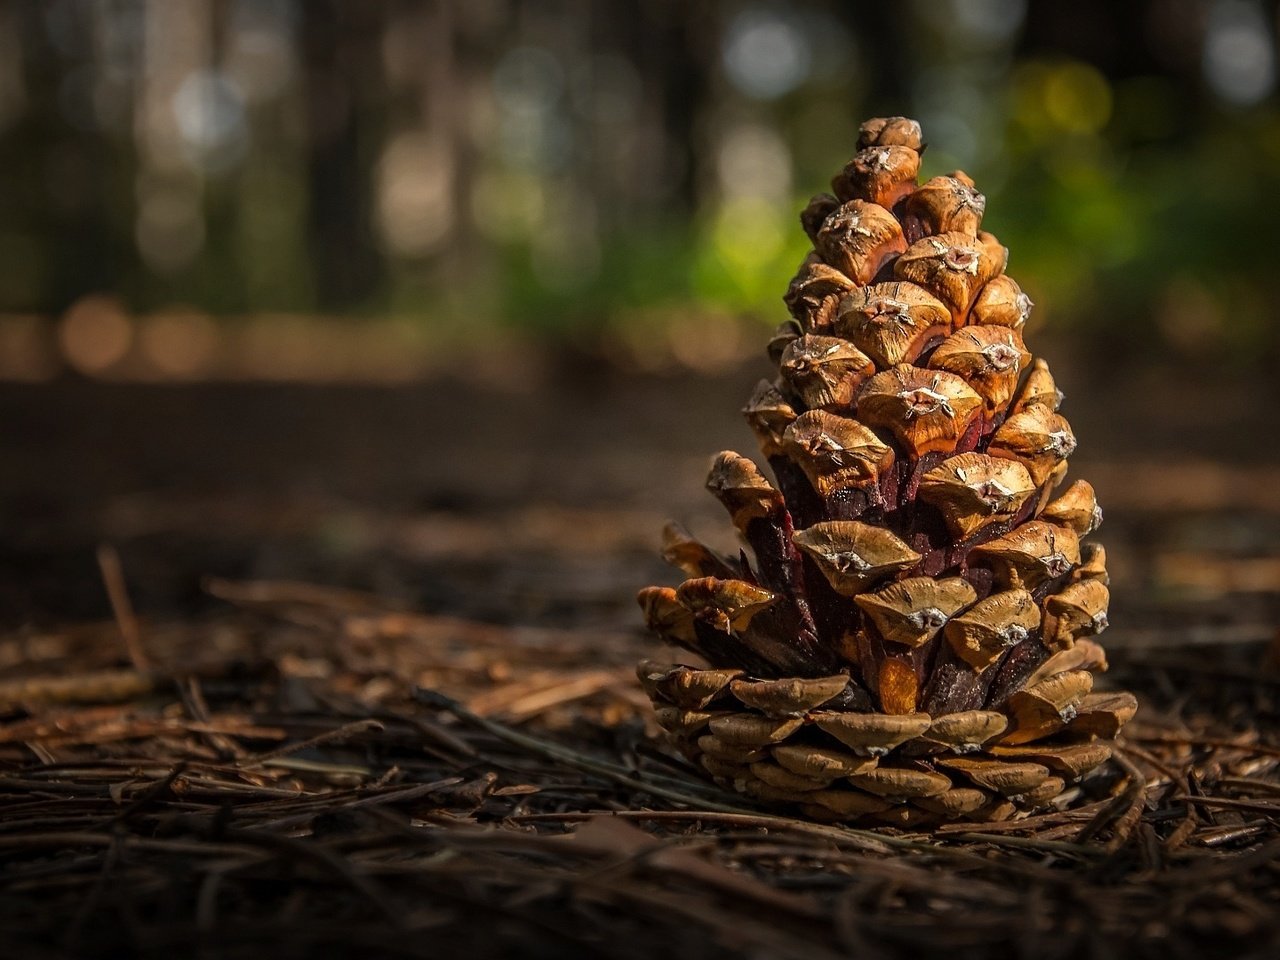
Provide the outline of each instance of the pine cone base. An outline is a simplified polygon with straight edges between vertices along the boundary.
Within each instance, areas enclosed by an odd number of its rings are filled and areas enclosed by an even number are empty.
[[[1045,698],[1046,710],[1019,720],[999,711],[977,710],[932,717],[925,713],[893,715],[842,710],[837,707],[848,677],[754,679],[734,670],[703,669],[643,661],[637,674],[672,745],[719,786],[769,804],[792,805],[816,821],[877,823],[916,827],[956,820],[992,822],[1036,812],[1063,801],[1066,791],[1111,758],[1112,738],[1137,709],[1131,694],[1092,693],[1079,681],[1066,700]],[[1027,691],[1033,698],[1050,693],[1033,685]]]

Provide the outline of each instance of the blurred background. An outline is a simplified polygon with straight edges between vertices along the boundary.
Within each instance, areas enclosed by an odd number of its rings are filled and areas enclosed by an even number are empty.
[[[1221,598],[1249,630],[1273,630],[1280,582],[1280,465],[1267,397],[1279,351],[1274,225],[1280,214],[1279,4],[1260,0],[804,2],[743,0],[0,0],[0,509],[0,613],[7,624],[106,611],[92,548],[117,543],[145,606],[189,610],[203,575],[313,577],[371,588],[414,604],[508,618],[626,616],[633,587],[664,574],[652,558],[662,517],[679,515],[712,541],[725,526],[699,490],[707,455],[727,445],[755,451],[736,411],[759,374],[766,333],[786,316],[780,298],[807,246],[796,212],[852,154],[858,123],[870,115],[911,114],[926,130],[925,176],[964,168],[988,196],[986,225],[1012,249],[1010,271],[1037,303],[1028,343],[1052,359],[1082,446],[1072,473],[1095,481],[1109,510],[1118,582],[1142,603],[1200,594]]]
[[[1012,271],[1040,306],[1037,323],[1125,350],[1248,362],[1275,358],[1277,277],[1269,235],[1280,212],[1280,136],[1275,3],[1258,0],[1154,0],[1033,5],[1022,0],[874,3],[644,0],[370,0],[3,0],[0,24],[0,377],[41,378],[65,368],[112,378],[408,378],[484,337],[606,351],[630,363],[716,365],[738,361],[780,317],[779,296],[807,247],[795,212],[848,159],[861,118],[887,112],[917,116],[927,132],[926,176],[963,167],[989,197],[987,225],[1013,249]]]

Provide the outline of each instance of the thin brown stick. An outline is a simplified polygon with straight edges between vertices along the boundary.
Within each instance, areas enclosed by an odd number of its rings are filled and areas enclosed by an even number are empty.
[[[151,668],[150,660],[143,646],[140,627],[128,591],[119,555],[114,546],[103,542],[97,549],[97,559],[106,592],[122,639],[131,662],[138,673],[148,673]]]
[[[376,720],[364,719],[351,722],[304,740],[286,744],[266,752],[241,758],[237,762],[238,767],[253,767],[308,749],[327,743],[338,741],[363,733],[384,730],[383,724]]]
[[[1226,738],[1209,736],[1201,737],[1180,736],[1171,734],[1147,735],[1126,731],[1126,739],[1144,742],[1239,750],[1243,752],[1269,756],[1280,757],[1280,748],[1258,743],[1246,743]]]
[[[119,702],[151,693],[161,679],[154,675],[141,673],[135,670],[105,670],[67,676],[41,676],[0,682],[0,706],[7,707],[20,704],[59,704]]]
[[[1280,804],[1221,797],[1203,797],[1180,795],[1174,798],[1189,804],[1227,809],[1235,809],[1280,816]]]

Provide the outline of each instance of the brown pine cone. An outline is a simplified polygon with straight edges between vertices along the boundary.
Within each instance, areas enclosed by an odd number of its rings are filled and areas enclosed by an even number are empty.
[[[1033,304],[1004,271],[1008,251],[980,227],[986,201],[962,171],[916,186],[922,142],[919,125],[902,117],[864,123],[855,157],[800,216],[814,247],[784,297],[792,316],[768,345],[780,375],[757,386],[744,411],[777,483],[746,458],[728,451],[716,456],[706,485],[723,502],[752,556],[721,557],[671,526],[663,554],[690,578],[676,588],[648,587],[638,597],[650,627],[665,640],[698,655],[710,668],[643,662],[638,674],[663,726],[679,749],[719,784],[762,801],[794,806],[817,818],[919,825],[950,819],[999,820],[1067,801],[1067,789],[1110,757],[1112,739],[1137,708],[1132,694],[1093,692],[1094,675],[1106,669],[1105,652],[1091,637],[1107,626],[1107,578],[1102,547],[1079,542],[1102,520],[1091,486],[1078,480],[1054,496],[1076,444],[1047,364],[1029,355],[1021,331]]]

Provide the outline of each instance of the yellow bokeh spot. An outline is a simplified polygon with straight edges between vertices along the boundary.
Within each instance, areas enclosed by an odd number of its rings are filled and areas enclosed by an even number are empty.
[[[486,238],[499,243],[518,242],[527,238],[543,226],[547,213],[546,195],[542,181],[530,175],[507,171],[488,171],[479,175],[472,190],[471,200],[472,214],[475,225]]]
[[[771,261],[780,251],[785,241],[782,215],[775,206],[760,198],[744,197],[727,201],[719,211],[713,229],[713,241],[717,254],[734,269],[749,270],[758,269]]]
[[[1055,66],[1045,78],[1042,92],[1044,110],[1050,120],[1061,129],[1074,133],[1095,134],[1102,130],[1110,118],[1112,110],[1112,91],[1106,79],[1096,68],[1084,63],[1070,62]]]

